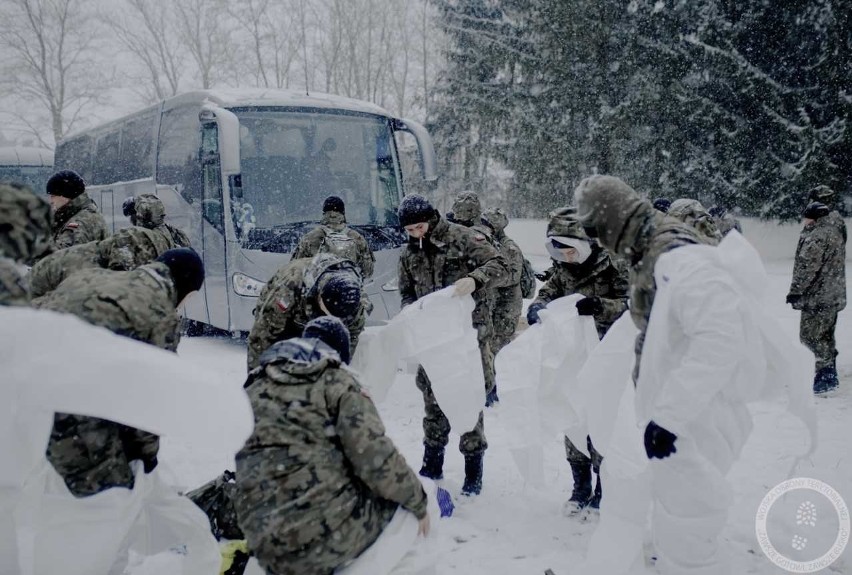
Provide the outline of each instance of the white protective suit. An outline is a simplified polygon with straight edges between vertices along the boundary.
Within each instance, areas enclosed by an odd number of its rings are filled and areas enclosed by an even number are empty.
[[[649,461],[653,536],[658,556],[657,566],[662,573],[684,575],[723,575],[729,571],[724,553],[719,551],[718,536],[725,524],[733,496],[725,477],[738,457],[754,426],[746,403],[786,389],[792,401],[802,406],[812,405],[810,393],[801,393],[809,376],[800,369],[807,364],[804,348],[784,336],[765,309],[762,294],[767,279],[757,252],[737,233],[732,231],[718,248],[707,246],[685,246],[660,256],[654,269],[657,291],[649,322],[636,389],[636,416],[640,433],[650,420],[677,435],[676,452],[668,458]]]

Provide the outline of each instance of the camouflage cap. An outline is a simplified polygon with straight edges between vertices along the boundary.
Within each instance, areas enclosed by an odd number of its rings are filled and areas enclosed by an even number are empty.
[[[496,208],[482,213],[481,218],[483,222],[497,232],[503,231],[508,226],[508,217],[502,209]]]
[[[682,221],[687,222],[702,217],[706,217],[710,215],[703,205],[698,200],[685,198],[681,198],[672,202],[668,211],[668,215],[676,218]]]
[[[455,220],[461,222],[478,222],[482,213],[481,203],[477,194],[471,191],[464,191],[457,196],[453,204],[452,209]]]
[[[624,232],[629,221],[641,212],[651,214],[655,211],[650,202],[642,199],[632,188],[619,178],[607,175],[594,175],[583,179],[574,191],[574,201],[577,207],[578,216],[585,230],[593,230],[601,245],[614,254],[626,255],[632,247],[624,241],[633,241],[624,237]]]
[[[584,240],[589,240],[588,236],[584,230],[577,215],[577,209],[574,207],[562,207],[556,209],[549,213],[549,220],[546,233],[547,237],[571,237]]]
[[[14,184],[0,184],[0,255],[22,262],[29,262],[43,255],[50,249],[51,243],[52,211],[46,199],[37,195],[27,187]]]
[[[164,205],[158,197],[152,194],[141,194],[135,198],[135,209],[136,225],[151,229],[157,228],[164,223],[166,214]]]
[[[829,205],[834,201],[836,194],[833,189],[825,185],[818,185],[810,190],[809,195],[809,200],[813,202],[818,202]]]

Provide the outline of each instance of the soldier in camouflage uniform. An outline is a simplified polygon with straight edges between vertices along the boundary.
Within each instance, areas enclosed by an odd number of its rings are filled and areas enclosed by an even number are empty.
[[[372,277],[374,269],[375,257],[366,240],[361,234],[346,225],[345,206],[343,200],[336,196],[330,196],[324,201],[322,219],[319,225],[301,238],[293,254],[292,259],[312,258],[318,253],[327,251],[346,259],[349,259],[355,263],[365,281]]]
[[[49,250],[51,246],[51,225],[52,215],[49,203],[26,187],[10,184],[0,184],[0,305],[29,305],[30,295],[25,266]]]
[[[195,252],[188,249],[169,250],[155,262],[129,272],[95,269],[74,274],[38,303],[41,309],[74,314],[93,325],[105,327],[115,333],[171,351],[176,351],[180,335],[177,308],[188,295],[199,289],[204,277],[203,265]],[[46,456],[76,497],[90,496],[112,487],[133,488],[133,476],[129,461],[141,460],[147,473],[156,466],[159,443],[156,435],[103,419],[62,413],[56,413]]]
[[[667,213],[671,217],[673,217],[695,228],[704,238],[706,242],[711,245],[716,245],[722,240],[722,235],[716,226],[715,220],[698,200],[682,198],[674,201],[671,205]]]
[[[627,309],[628,286],[627,271],[619,259],[617,264],[610,257],[607,251],[587,236],[572,206],[551,211],[547,232],[547,248],[553,261],[553,274],[540,289],[534,302],[528,307],[527,320],[532,325],[539,321],[539,312],[553,300],[573,294],[586,296],[577,302],[578,315],[593,316],[599,337],[603,338],[611,326]],[[567,459],[571,467],[574,483],[572,495],[566,505],[566,513],[573,514],[587,507],[598,510],[602,494],[600,475],[601,456],[594,448],[591,438],[586,438],[591,459],[581,451],[565,436],[564,440]],[[591,480],[593,468],[598,477],[593,493]]]
[[[77,173],[70,170],[65,170],[56,173],[48,180],[46,188],[50,202],[54,210],[53,233],[53,240],[56,249],[62,249],[75,245],[105,239],[108,235],[106,224],[104,219],[97,207],[85,191],[85,183]]]
[[[258,367],[260,354],[277,341],[300,336],[306,324],[311,320],[322,315],[331,315],[341,318],[349,329],[353,354],[359,337],[365,326],[367,311],[362,296],[362,279],[354,263],[329,253],[321,253],[313,258],[292,260],[277,271],[261,292],[254,310],[255,320],[248,338],[248,370]]]
[[[708,212],[712,218],[718,230],[722,237],[726,236],[731,230],[735,230],[742,234],[743,232],[741,224],[725,207],[717,205],[713,207],[709,208]]]
[[[482,221],[492,232],[496,248],[505,259],[511,275],[511,283],[504,287],[496,288],[494,298],[492,315],[493,335],[491,342],[492,353],[496,356],[513,338],[523,306],[523,300],[521,286],[521,277],[523,273],[524,257],[522,252],[517,243],[505,234],[505,229],[508,224],[508,218],[502,210],[496,209],[483,213]]]
[[[320,339],[296,338],[278,342],[261,354],[258,368],[251,372],[245,385],[254,412],[255,430],[236,457],[238,490],[235,508],[249,547],[267,573],[278,575],[329,575],[362,553],[377,539],[400,507],[414,514],[420,521],[422,534],[428,533],[427,497],[418,479],[387,435],[375,406],[352,373],[342,366],[339,353],[347,350],[346,328],[337,320],[338,339],[343,344],[336,350]]]
[[[188,236],[180,229],[166,222],[166,214],[165,207],[160,199],[155,194],[142,194],[136,197],[131,196],[124,201],[122,206],[123,214],[128,217],[133,225],[152,230],[163,235],[172,247],[192,247]]]
[[[480,333],[487,329],[490,318],[490,311],[486,304],[487,291],[508,284],[510,274],[504,259],[482,234],[444,220],[426,199],[418,195],[409,195],[404,198],[398,210],[400,224],[410,236],[400,255],[399,268],[399,286],[402,306],[408,305],[435,291],[454,285],[456,294],[460,296],[472,295],[476,303],[472,316],[473,327]],[[428,376],[421,366],[417,371],[416,384],[423,394],[426,412],[423,420],[425,453],[420,475],[434,479],[441,479],[445,447],[449,440],[450,425],[434,396]],[[462,492],[469,495],[477,494],[481,491],[483,453],[487,447],[484,431],[482,413],[474,430],[461,434],[460,449],[465,457],[465,480]],[[488,338],[480,336],[480,342]]]
[[[797,310],[801,310],[800,329],[800,338],[803,344],[813,352],[816,357],[814,387],[814,393],[824,393],[839,386],[836,364],[837,353],[835,335],[838,312],[846,307],[845,250],[847,231],[844,220],[837,211],[833,210],[834,192],[826,186],[820,186],[812,191],[810,196],[812,201],[804,212],[804,224],[796,250],[792,281],[786,300]]]

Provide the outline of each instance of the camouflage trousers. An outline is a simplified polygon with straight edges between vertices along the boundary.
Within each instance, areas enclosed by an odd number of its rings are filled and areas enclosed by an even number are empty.
[[[331,575],[339,568],[347,564],[357,557],[373,544],[391,520],[399,507],[396,503],[377,497],[364,497],[363,504],[356,511],[358,520],[357,528],[346,524],[344,529],[332,529],[326,525],[324,536],[320,537],[296,551],[286,551],[286,546],[275,535],[273,531],[267,532],[258,537],[247,531],[246,535],[249,547],[268,575]]]
[[[419,365],[415,381],[418,388],[423,394],[425,409],[425,414],[423,419],[424,445],[440,449],[444,449],[448,443],[451,427],[448,420],[438,404],[431,387],[431,383],[423,367]],[[472,431],[461,434],[459,448],[464,455],[484,453],[488,446],[484,431],[484,423],[482,411],[480,412],[477,424]]]
[[[501,314],[495,313],[493,317],[493,335],[491,339],[491,352],[496,356],[502,348],[512,341],[517,326],[520,310],[516,313]]]
[[[494,363],[495,352],[492,347],[493,331],[490,326],[477,326],[478,336],[478,342],[485,383],[485,389],[486,395],[491,392],[496,384],[496,377]]]
[[[564,438],[566,457],[569,463],[573,466],[586,466],[591,465],[596,474],[600,474],[600,466],[602,462],[602,455],[596,451],[589,436],[587,436],[587,448],[592,458],[587,456],[574,445],[566,434]]]
[[[814,353],[816,359],[815,370],[818,371],[824,367],[833,366],[838,353],[836,348],[835,331],[837,320],[837,311],[822,311],[802,310],[800,322],[800,340],[806,347]]]

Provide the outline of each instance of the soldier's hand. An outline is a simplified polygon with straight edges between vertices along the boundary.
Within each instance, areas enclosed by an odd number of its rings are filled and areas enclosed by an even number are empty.
[[[419,520],[418,530],[418,534],[424,537],[428,536],[430,529],[430,519],[428,514],[423,517],[423,518]]]
[[[644,444],[647,457],[650,459],[656,458],[663,459],[677,452],[675,445],[677,439],[677,435],[658,425],[654,421],[650,421],[646,428],[644,436]]]
[[[794,308],[795,309],[797,305],[800,301],[802,296],[793,294],[788,294],[786,297],[786,303],[791,304]]]
[[[587,297],[577,301],[576,306],[579,315],[584,316],[595,316],[603,312],[603,304],[600,297],[595,296],[591,297]]]
[[[465,277],[455,282],[453,295],[457,297],[463,297],[472,294],[476,289],[476,283],[474,279],[469,277]]]
[[[533,325],[541,321],[539,316],[539,312],[547,306],[541,303],[535,303],[528,306],[527,317],[527,321],[529,325]]]
[[[144,458],[142,459],[144,471],[146,474],[151,472],[156,468],[158,464],[158,460],[156,455],[149,458]]]

